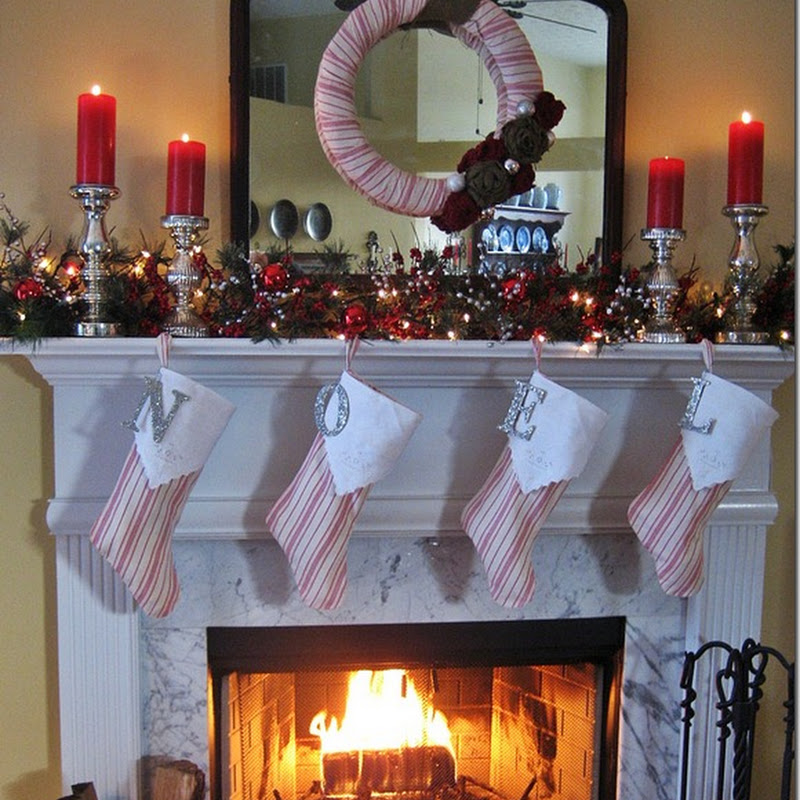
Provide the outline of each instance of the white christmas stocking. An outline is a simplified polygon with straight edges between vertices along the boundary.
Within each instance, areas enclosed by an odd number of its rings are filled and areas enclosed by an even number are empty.
[[[491,595],[501,605],[514,608],[523,606],[532,599],[535,587],[535,575],[531,560],[535,538],[572,479],[582,471],[607,418],[607,413],[535,370],[529,382],[516,381],[516,391],[504,423],[498,427],[508,434],[508,442],[483,486],[463,510],[461,520],[465,531],[475,545],[486,571]]]
[[[348,344],[346,368],[336,384],[325,385],[320,391],[315,402],[315,416],[318,432],[306,457],[298,472],[267,515],[266,525],[287,556],[303,601],[313,609],[334,609],[341,603],[346,586],[346,561],[347,545],[354,525],[373,484],[389,473],[420,421],[420,416],[364,382],[349,369],[358,339]]]
[[[235,408],[230,402],[194,381],[163,366],[155,379],[146,379],[146,390],[132,419],[123,424],[135,431],[134,440],[114,489],[101,514],[90,530],[90,541],[120,576],[143,611],[152,617],[163,617],[170,613],[178,600],[180,590],[172,554],[172,535],[188,498],[214,446]],[[158,337],[162,364],[166,364],[169,338]]]
[[[653,555],[659,583],[667,594],[687,598],[700,590],[704,579],[703,558],[703,533],[709,519],[741,471],[750,453],[777,418],[777,414],[766,402],[740,387],[710,373],[713,349],[709,342],[702,342],[707,369],[700,378],[693,378],[693,391],[680,425],[680,435],[658,473],[628,507],[628,520],[642,544]]]

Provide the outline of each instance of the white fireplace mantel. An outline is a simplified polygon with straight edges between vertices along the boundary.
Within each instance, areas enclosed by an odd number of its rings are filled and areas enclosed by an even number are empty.
[[[202,646],[206,625],[279,625],[524,618],[608,614],[628,617],[618,797],[674,797],[677,742],[677,675],[683,650],[717,637],[735,643],[759,634],[766,534],[778,508],[770,487],[770,441],[764,441],[712,519],[706,537],[706,584],[699,594],[685,602],[661,596],[647,558],[626,523],[626,507],[658,467],[678,435],[677,423],[703,364],[699,345],[631,345],[587,351],[570,344],[545,345],[541,371],[609,412],[609,421],[583,475],[573,481],[543,531],[540,560],[563,570],[562,579],[550,581],[543,565],[534,602],[513,617],[493,607],[459,525],[460,510],[492,467],[505,441],[497,426],[504,417],[516,379],[528,379],[535,363],[528,343],[446,342],[362,343],[352,365],[359,376],[423,414],[423,421],[390,476],[373,488],[351,540],[352,578],[344,609],[327,615],[305,610],[263,524],[266,511],[297,470],[314,435],[313,401],[319,386],[336,378],[344,367],[344,345],[336,340],[304,340],[276,345],[239,340],[173,340],[169,366],[229,398],[237,408],[204,469],[176,530],[175,549],[183,596],[174,614],[159,623],[141,617],[123,586],[88,543],[88,530],[112,490],[133,435],[119,423],[131,415],[144,388],[143,377],[155,375],[159,364],[153,339],[69,339],[45,341],[27,356],[53,389],[55,490],[48,507],[47,522],[57,541],[61,742],[64,785],[92,780],[103,800],[137,797],[137,761],[174,740],[170,756],[190,758],[207,767],[208,743],[202,730],[205,701]],[[773,391],[793,373],[792,357],[772,346],[717,346],[713,371],[770,401]],[[438,543],[461,564],[466,587],[444,589],[427,575],[421,542]],[[363,567],[379,548],[391,546],[416,565],[404,582],[388,572]],[[658,647],[670,647],[662,680],[668,719],[663,720],[635,689],[656,681]],[[243,555],[276,571],[283,594],[247,574],[219,576]],[[700,708],[694,758],[701,766],[694,782],[699,791],[707,779],[702,764],[715,732]],[[155,685],[163,669],[184,674],[186,685],[165,699],[167,679]],[[564,547],[585,560],[576,573],[565,567]],[[608,575],[608,554],[626,553],[629,564],[614,563],[614,576]],[[176,655],[178,641],[193,655]],[[664,763],[648,763],[659,752]]]

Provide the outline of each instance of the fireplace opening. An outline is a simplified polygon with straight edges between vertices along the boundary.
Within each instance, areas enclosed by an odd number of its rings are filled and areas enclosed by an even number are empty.
[[[209,628],[207,632],[211,701],[211,800],[608,800],[616,797],[616,766],[624,628],[623,618],[564,620],[261,628]]]

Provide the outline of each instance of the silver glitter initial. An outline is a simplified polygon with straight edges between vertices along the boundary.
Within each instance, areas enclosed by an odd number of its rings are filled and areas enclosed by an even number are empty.
[[[145,377],[146,388],[131,419],[123,422],[123,426],[136,432],[140,431],[137,421],[146,403],[150,400],[149,412],[151,417],[153,442],[157,443],[161,442],[175,417],[182,404],[192,398],[182,392],[173,389],[172,393],[174,398],[172,406],[165,417],[163,411],[163,383],[157,378],[151,378]]]
[[[521,380],[515,380],[515,393],[504,421],[498,428],[509,435],[529,441],[537,427],[533,424],[521,431],[516,428],[520,416],[528,425],[537,405],[543,402],[547,394],[546,391]],[[531,392],[534,396],[533,400],[529,405],[525,404]]]
[[[314,416],[316,425],[320,433],[324,436],[336,436],[343,431],[349,419],[349,398],[345,389],[338,382],[324,385],[319,391],[316,397],[314,407]],[[330,398],[335,390],[337,397],[337,411],[334,429],[328,429],[325,417],[326,409]]]
[[[707,435],[711,434],[716,420],[711,418],[701,425],[697,427],[694,423],[695,417],[705,389],[711,382],[700,378],[691,378],[694,385],[692,393],[683,416],[679,423],[679,427],[691,431]]]

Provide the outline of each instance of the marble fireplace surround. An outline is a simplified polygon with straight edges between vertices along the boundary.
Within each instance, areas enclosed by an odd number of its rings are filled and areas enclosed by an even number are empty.
[[[143,755],[169,755],[209,767],[206,628],[213,627],[336,625],[625,616],[626,632],[617,797],[676,798],[679,761],[679,677],[684,652],[717,637],[735,643],[760,632],[766,532],[778,509],[770,488],[770,443],[765,441],[714,516],[706,534],[706,583],[689,601],[667,597],[657,584],[651,562],[624,521],[627,505],[661,463],[678,434],[676,425],[703,364],[698,345],[629,345],[597,354],[566,344],[545,346],[541,371],[610,412],[610,419],[583,475],[574,480],[552,514],[533,551],[538,584],[534,601],[519,611],[504,610],[491,601],[480,562],[458,523],[460,510],[491,468],[505,440],[496,427],[506,412],[516,378],[528,379],[534,364],[528,343],[426,342],[362,344],[353,364],[356,373],[423,414],[424,420],[391,475],[373,488],[348,547],[349,585],[342,608],[324,614],[300,602],[285,558],[262,524],[267,509],[296,471],[313,437],[312,404],[319,386],[337,377],[345,364],[341,342],[312,339],[274,345],[240,340],[173,340],[170,366],[226,396],[238,407],[198,481],[176,531],[173,547],[183,594],[175,611],[163,620],[149,619],[136,610],[124,586],[91,547],[86,534],[111,491],[132,439],[119,422],[130,415],[158,362],[153,339],[63,339],[43,342],[28,358],[53,389],[55,490],[46,515],[57,549],[59,682],[63,784],[93,781],[102,800],[139,797],[138,765]],[[716,349],[715,372],[750,389],[766,400],[793,371],[792,357],[768,346],[721,346]],[[692,749],[694,795],[712,780],[708,757],[715,730],[701,698]]]

